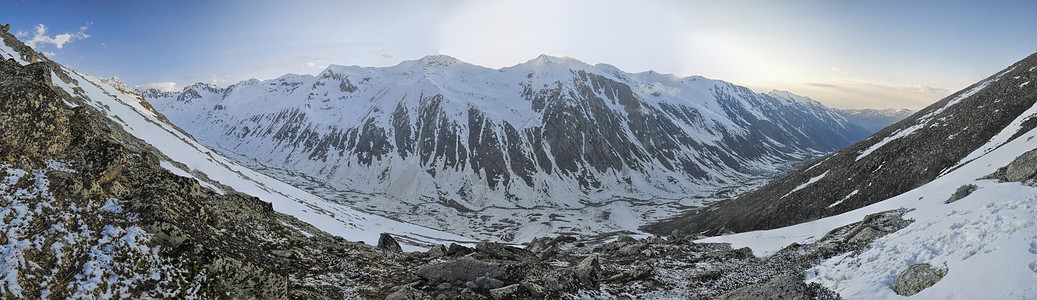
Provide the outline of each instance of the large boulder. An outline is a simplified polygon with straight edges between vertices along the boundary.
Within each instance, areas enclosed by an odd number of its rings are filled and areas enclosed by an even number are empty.
[[[387,250],[393,252],[402,252],[402,248],[398,242],[388,233],[381,233],[378,241],[377,248]]]
[[[923,263],[921,264],[915,264],[909,267],[904,271],[899,274],[895,283],[894,290],[898,295],[911,296],[937,283],[947,272],[936,268],[928,264]]]
[[[578,280],[583,287],[593,289],[597,289],[602,275],[598,255],[591,255],[582,260],[573,270]]]
[[[477,244],[476,249],[477,252],[488,256],[497,259],[516,261],[533,261],[537,260],[537,255],[528,250],[499,243],[484,242]]]
[[[504,274],[503,270],[499,266],[484,262],[468,257],[462,257],[462,258],[452,261],[422,267],[415,273],[420,277],[430,281],[453,282],[461,282],[474,281],[480,277],[499,278]]]
[[[1022,182],[1035,177],[1037,174],[1037,149],[1035,149],[1027,152],[1014,159],[1007,167],[1005,171],[1005,181]]]

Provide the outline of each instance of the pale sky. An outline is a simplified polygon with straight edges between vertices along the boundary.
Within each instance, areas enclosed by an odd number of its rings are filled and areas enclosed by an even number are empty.
[[[224,86],[251,78],[270,79],[287,73],[314,74],[331,65],[387,66],[433,54],[446,54],[474,64],[494,68],[516,65],[542,54],[572,57],[591,64],[609,63],[629,72],[654,71],[682,76],[698,75],[743,85],[762,92],[772,89],[788,90],[839,108],[920,108],[988,76],[1037,51],[1037,1],[761,1],[524,1],[175,1],[42,2],[9,3],[0,14],[0,22],[12,24],[12,32],[55,60],[84,72],[102,76],[119,76],[130,85],[178,90],[197,81]]]

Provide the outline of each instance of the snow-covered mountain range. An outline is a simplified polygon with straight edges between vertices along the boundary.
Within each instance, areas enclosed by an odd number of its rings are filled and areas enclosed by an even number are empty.
[[[872,132],[876,132],[897,122],[906,118],[916,111],[906,109],[896,109],[892,108],[882,109],[840,109],[836,108],[835,111],[852,123]]]
[[[287,75],[271,80],[248,80],[224,88],[198,83],[179,92],[139,91],[155,108],[202,143],[286,180],[360,209],[422,225],[486,239],[527,240],[542,233],[634,231],[645,220],[659,219],[703,202],[746,189],[792,165],[835,150],[866,137],[868,133],[817,102],[787,93],[760,94],[730,83],[695,76],[682,78],[653,72],[627,73],[607,64],[590,65],[571,58],[542,56],[512,67],[493,69],[472,65],[447,56],[435,55],[385,68],[332,66],[316,75]]]

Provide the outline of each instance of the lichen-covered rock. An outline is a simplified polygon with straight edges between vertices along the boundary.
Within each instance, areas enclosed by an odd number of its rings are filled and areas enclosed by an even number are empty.
[[[898,275],[897,279],[894,286],[894,290],[898,295],[911,296],[935,284],[946,274],[945,270],[938,269],[926,263],[912,265]]]
[[[949,204],[966,197],[978,189],[977,185],[971,184],[967,184],[961,186],[953,193],[949,199],[944,202],[947,204]]]
[[[857,234],[853,235],[847,242],[852,244],[869,243],[874,240],[886,234],[885,232],[882,232],[871,227],[866,226],[860,230]]]
[[[1026,152],[1013,160],[1007,167],[1004,175],[1006,181],[1015,182],[1022,182],[1037,176],[1037,149]]]
[[[580,284],[585,287],[593,289],[597,289],[601,276],[601,270],[598,255],[593,255],[584,259],[574,268],[574,272]]]

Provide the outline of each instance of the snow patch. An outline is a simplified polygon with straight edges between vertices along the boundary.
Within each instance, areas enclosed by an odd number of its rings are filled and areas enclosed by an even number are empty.
[[[800,185],[796,187],[783,196],[781,197],[783,198],[818,181],[824,177],[830,172],[826,171],[820,175],[810,178],[807,182]]]
[[[843,198],[829,205],[827,208],[832,208],[842,203],[858,193],[860,191],[858,190],[854,190]]]
[[[872,145],[863,151],[861,153],[856,159],[858,161],[863,158],[869,155],[883,146],[892,141],[908,136],[912,134],[919,129],[924,128],[926,124],[924,123],[920,123],[904,129],[898,131],[892,135],[887,137],[880,141]]]

